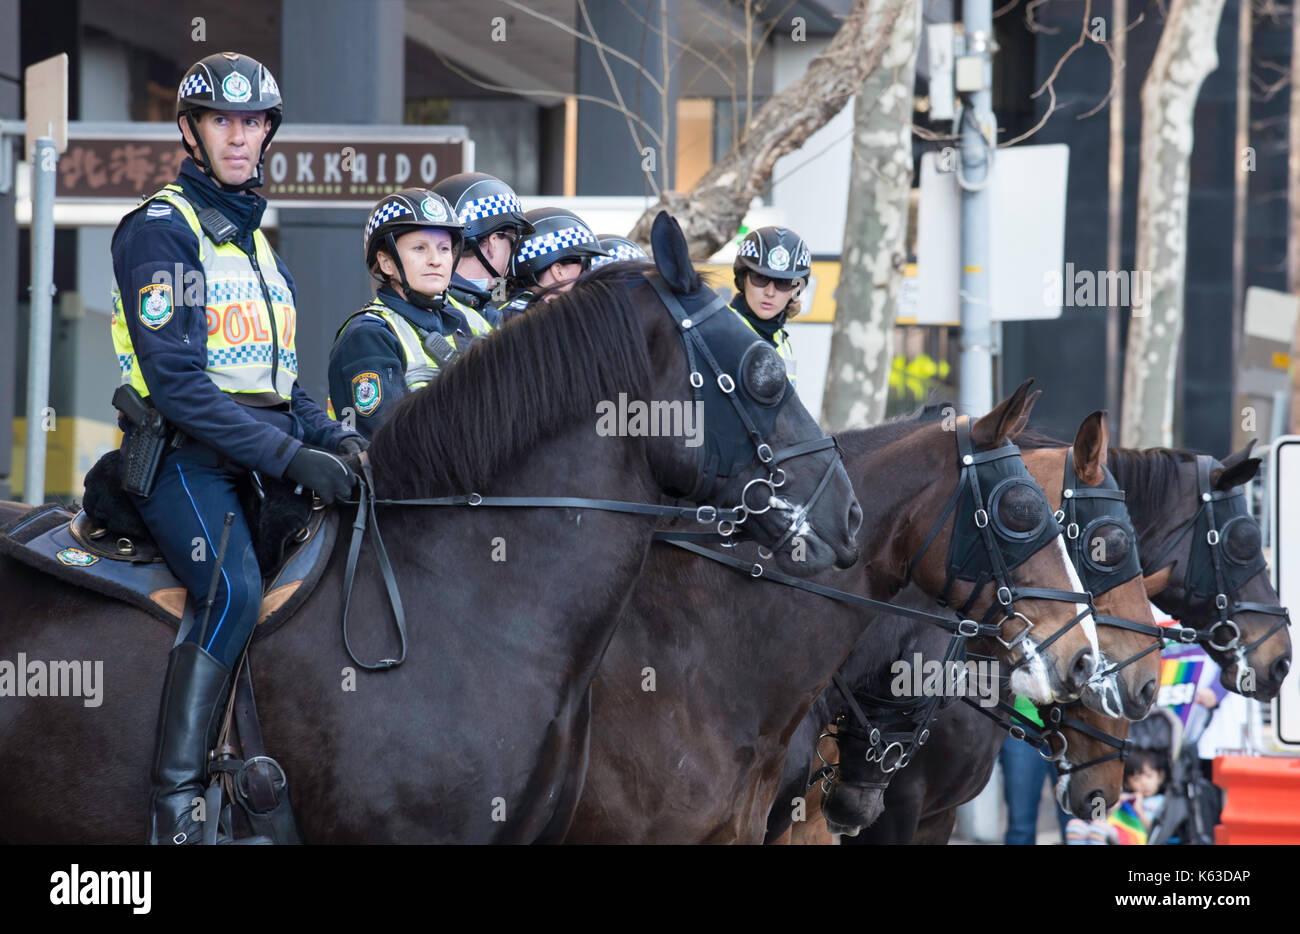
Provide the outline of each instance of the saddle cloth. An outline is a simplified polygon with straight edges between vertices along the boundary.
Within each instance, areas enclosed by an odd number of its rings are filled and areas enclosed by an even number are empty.
[[[94,527],[84,512],[74,513],[56,504],[33,509],[0,527],[0,552],[42,572],[138,607],[173,628],[194,617],[195,609],[186,589],[147,545],[127,543],[125,539],[113,539]],[[338,518],[336,509],[313,509],[305,527],[290,545],[280,566],[266,579],[255,639],[284,621],[303,604],[320,579],[337,539]]]

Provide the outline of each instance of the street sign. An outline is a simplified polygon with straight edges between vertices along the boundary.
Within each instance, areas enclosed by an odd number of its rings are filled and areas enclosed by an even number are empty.
[[[992,208],[990,266],[991,321],[1049,319],[1061,316],[1061,293],[1075,303],[1075,280],[1097,274],[1070,271],[1070,282],[1062,279],[1069,146],[1055,144],[1039,146],[1018,146],[996,151],[992,176]],[[960,247],[961,201],[957,175],[960,156],[951,148],[922,155],[917,257],[918,291],[915,319],[918,324],[957,324],[960,320],[961,252]]]
[[[67,79],[68,57],[66,53],[60,53],[50,58],[27,67],[24,72],[25,92],[25,117],[26,125],[24,158],[31,158],[36,139],[45,136],[53,136],[57,153],[64,154],[68,145],[68,126]]]
[[[1289,609],[1293,618],[1300,618],[1300,435],[1287,435],[1276,439],[1271,446],[1269,478],[1272,507],[1273,537],[1272,576],[1281,604]],[[1300,666],[1293,665],[1274,703],[1273,727],[1276,740],[1281,746],[1300,747]]]

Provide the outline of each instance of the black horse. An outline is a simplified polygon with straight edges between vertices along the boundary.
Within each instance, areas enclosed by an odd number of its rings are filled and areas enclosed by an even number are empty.
[[[869,613],[772,583],[750,581],[710,560],[657,544],[593,683],[592,764],[569,838],[570,842],[761,842],[792,732],[860,636]],[[885,600],[906,585],[909,558],[920,550],[932,528],[940,533],[910,574],[931,595],[944,586],[944,556],[956,520],[943,510],[959,480],[956,435],[944,426],[906,420],[837,437],[867,514],[862,531],[863,573],[821,575],[819,583]],[[1069,629],[1037,658],[1045,663],[1032,677],[1022,669],[1024,689],[1043,696],[1076,695],[1092,672],[1094,645],[1083,626],[1067,629],[1078,610],[1076,603],[1026,601],[1025,610],[1035,621],[1032,644]],[[977,451],[997,447],[1021,429],[1033,401],[1027,384],[970,427]],[[1019,584],[1077,591],[1063,546],[1046,545],[1014,573]],[[976,619],[992,603],[994,586],[982,587],[971,613]],[[958,583],[954,599],[958,602],[972,592],[971,584]]]
[[[1203,462],[1204,477],[1198,477],[1198,456],[1192,452],[1161,449],[1142,451],[1111,449],[1106,460],[1120,487],[1126,490],[1129,511],[1138,535],[1139,556],[1148,573],[1144,585],[1153,602],[1185,625],[1208,633],[1218,620],[1217,606],[1194,593],[1196,585],[1187,583],[1186,568],[1209,563],[1204,535],[1186,534],[1203,507],[1203,486],[1223,494],[1235,490],[1255,475],[1260,463],[1246,448],[1221,462]],[[989,778],[1006,733],[976,712],[958,705],[936,722],[928,745],[881,790],[848,784],[823,805],[828,818],[839,828],[867,828],[844,843],[947,843],[959,806],[979,794]],[[1204,645],[1223,667],[1221,678],[1224,687],[1265,701],[1275,695],[1290,666],[1290,636],[1275,614],[1246,609],[1233,615],[1239,634],[1239,646],[1227,650]],[[1276,606],[1278,600],[1264,570],[1257,532],[1252,535],[1247,522],[1223,532],[1225,547],[1235,549],[1228,564],[1255,570],[1230,597],[1260,607]],[[792,743],[791,772],[797,771],[795,749],[809,766],[814,755],[808,738],[818,727],[805,723],[797,743]],[[1032,432],[1021,440],[1026,448],[1054,447],[1060,443]],[[1242,691],[1238,680],[1244,655],[1255,687],[1253,694]],[[850,771],[862,769],[856,755],[842,755]],[[935,641],[929,633],[915,633],[917,639]],[[1213,638],[1226,642],[1222,631]]]
[[[382,534],[410,620],[410,649],[404,666],[379,672],[351,671],[340,636],[345,548],[336,549],[320,584],[294,620],[256,638],[252,652],[266,746],[288,769],[297,820],[307,842],[524,842],[563,838],[585,775],[590,682],[649,548],[654,519],[590,508],[488,508],[381,507]],[[701,451],[677,437],[604,436],[597,431],[598,405],[620,397],[690,403],[694,395],[680,327],[645,279],[656,267],[614,263],[478,344],[433,384],[403,401],[370,448],[380,497],[448,495],[584,496],[654,503],[697,486]],[[0,703],[0,838],[12,842],[132,842],[145,840],[149,757],[166,654],[174,633],[144,613],[0,558],[0,658],[103,660],[103,705],[90,710],[78,698],[9,698]],[[790,571],[807,573],[855,559],[859,511],[837,453],[824,448],[783,461],[779,504],[745,522],[751,536],[775,548],[797,519],[800,539],[780,554]],[[785,394],[785,370],[757,351],[730,373],[753,419],[772,424],[763,442],[778,451],[824,437],[805,409]],[[392,655],[388,603],[373,552],[366,547],[352,600],[352,644],[361,658]],[[663,214],[654,225],[657,272],[687,310],[703,309],[713,296],[692,270],[679,228]],[[700,501],[731,506],[751,479],[770,475],[756,454],[745,468],[713,483]],[[742,350],[755,344],[741,320],[728,313],[715,315],[706,341]],[[730,405],[707,412],[706,434],[750,440]],[[775,416],[756,407],[784,398]],[[826,495],[804,515],[819,485]]]

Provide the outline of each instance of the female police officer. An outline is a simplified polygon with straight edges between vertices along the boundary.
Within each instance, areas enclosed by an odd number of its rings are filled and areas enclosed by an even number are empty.
[[[453,298],[447,290],[461,249],[463,226],[448,200],[428,189],[399,190],[379,200],[368,220],[363,240],[366,265],[380,285],[375,298],[341,325],[331,349],[329,371],[331,408],[342,414],[344,405],[353,409],[358,430],[369,438],[404,394],[425,385],[473,339],[491,332],[491,326],[477,312]]]
[[[795,364],[792,346],[784,326],[790,313],[797,313],[799,295],[810,274],[810,251],[801,237],[789,229],[767,226],[750,231],[741,242],[733,268],[735,286],[738,291],[730,304],[750,328],[775,347],[785,361],[791,382],[795,382]]]
[[[209,55],[188,69],[178,91],[178,122],[188,155],[176,181],[154,194],[120,223],[113,236],[114,304],[112,335],[124,381],[175,428],[152,482],[124,475],[124,483],[168,564],[190,592],[197,618],[209,594],[225,514],[235,516],[206,627],[183,625],[169,657],[157,729],[150,810],[150,842],[197,843],[202,826],[193,819],[194,799],[202,794],[207,761],[233,668],[256,624],[261,600],[261,573],[236,492],[236,479],[251,469],[314,489],[326,503],[347,495],[355,478],[342,461],[316,446],[353,452],[365,442],[330,420],[297,384],[296,304],[293,280],[258,228],[267,202],[251,190],[262,184],[265,151],[282,118],[281,96],[271,73],[248,56],[228,52]],[[124,422],[124,462],[145,433]]]

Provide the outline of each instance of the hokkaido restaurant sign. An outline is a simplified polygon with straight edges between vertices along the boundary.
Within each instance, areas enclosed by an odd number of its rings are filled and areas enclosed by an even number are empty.
[[[296,138],[290,131],[279,133],[267,154],[262,194],[272,202],[310,206],[369,206],[385,193],[401,187],[429,187],[441,178],[470,169],[471,143],[466,139],[400,139],[375,141],[369,134],[366,142],[348,142],[342,134],[330,140]],[[173,181],[186,155],[173,130],[169,137],[80,136],[73,130],[66,153],[58,161],[57,194],[61,200],[138,199]]]

